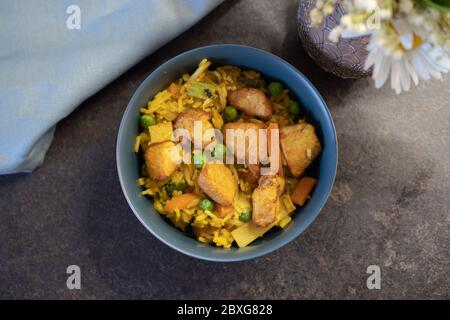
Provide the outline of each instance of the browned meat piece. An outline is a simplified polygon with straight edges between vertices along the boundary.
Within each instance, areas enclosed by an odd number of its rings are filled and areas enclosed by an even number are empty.
[[[156,180],[162,180],[167,179],[170,175],[176,171],[180,164],[180,158],[176,151],[177,151],[176,145],[170,141],[166,141],[148,146],[145,152],[144,158],[148,174],[150,177]]]
[[[208,129],[213,129],[213,127],[209,120],[211,119],[211,114],[201,109],[190,109],[189,111],[181,113],[174,122],[174,126],[176,129],[183,128],[189,132],[191,141],[194,141],[194,121],[201,121],[202,126],[201,137],[203,144],[211,141],[207,139],[204,139],[203,134]]]
[[[235,156],[239,163],[243,164],[244,163],[248,164],[252,158],[249,156],[252,155],[257,162],[251,164],[255,164],[259,162],[258,156],[259,136],[259,129],[263,129],[263,124],[247,122],[231,122],[224,125],[223,129],[224,135],[224,141],[226,142],[228,150],[232,150]],[[243,148],[243,153],[239,155],[240,146],[244,147]],[[234,148],[231,148],[232,141],[234,141]]]
[[[198,183],[201,189],[213,200],[219,204],[225,206],[230,206],[232,202],[237,189],[237,184],[235,179],[232,174],[230,169],[225,165],[221,163],[209,163],[204,165],[204,166],[198,177]]]
[[[234,106],[248,116],[259,118],[263,120],[269,120],[272,116],[272,106],[270,101],[265,94],[261,90],[253,88],[243,88],[229,93],[228,98],[229,103]]]
[[[281,148],[289,169],[294,176],[297,177],[301,176],[304,171],[314,160],[321,152],[321,144],[315,132],[314,126],[305,123],[295,125],[282,127],[280,129],[280,140]]]
[[[284,189],[284,178],[276,175],[272,176],[261,176],[258,187],[253,191],[252,198],[253,213],[252,214],[252,222],[256,225],[262,227],[266,227],[275,221],[279,204],[279,198]]]
[[[260,177],[259,182],[259,186],[275,186],[277,189],[277,194],[279,197],[283,193],[285,186],[285,181],[284,177],[276,175],[264,175]]]

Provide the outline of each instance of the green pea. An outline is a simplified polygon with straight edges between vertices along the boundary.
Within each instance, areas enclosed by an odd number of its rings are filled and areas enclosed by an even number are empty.
[[[186,182],[181,182],[177,184],[176,189],[177,190],[182,191],[186,190],[189,186]]]
[[[244,222],[247,222],[251,220],[252,216],[252,212],[250,211],[245,211],[240,214],[239,219]]]
[[[148,128],[146,127],[152,126],[156,124],[156,120],[153,116],[147,115],[142,115],[140,118],[140,123],[143,128]]]
[[[275,97],[276,96],[280,95],[282,93],[283,87],[281,83],[277,82],[271,82],[268,87],[268,88],[270,95]]]
[[[214,208],[214,203],[208,199],[204,198],[206,199],[202,199],[199,204],[200,209],[205,210],[212,211]]]
[[[204,157],[202,152],[195,152],[193,156],[193,162],[196,168],[200,169],[204,166],[205,162],[205,157]]]
[[[293,101],[291,101],[290,104],[289,109],[289,113],[292,115],[298,115],[300,112],[300,107],[298,103],[299,102]]]
[[[174,186],[172,184],[168,184],[166,187],[166,192],[169,197],[172,197],[173,195],[173,193],[175,190]]]
[[[226,152],[226,147],[222,144],[217,144],[214,149],[213,154],[214,158],[220,160],[218,159],[222,160],[223,159]]]
[[[237,111],[234,107],[230,106],[228,106],[224,109],[223,113],[223,117],[226,122],[229,122],[233,120],[237,117]]]

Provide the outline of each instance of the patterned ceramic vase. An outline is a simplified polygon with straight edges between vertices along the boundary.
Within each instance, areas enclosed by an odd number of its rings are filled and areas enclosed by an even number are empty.
[[[366,47],[369,41],[369,37],[361,37],[349,39],[340,39],[336,44],[328,39],[329,33],[337,24],[340,18],[344,13],[343,7],[338,3],[333,14],[324,18],[324,22],[315,27],[310,26],[310,10],[315,6],[316,0],[300,0],[298,12],[298,33],[303,46],[311,58],[324,70],[342,78],[360,78],[365,77],[371,74],[371,70],[364,70],[364,63],[368,53]]]

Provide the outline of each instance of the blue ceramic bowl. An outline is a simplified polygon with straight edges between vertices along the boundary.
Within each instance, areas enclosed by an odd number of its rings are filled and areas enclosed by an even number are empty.
[[[315,219],[324,205],[330,193],[335,178],[337,166],[337,142],[333,121],[325,103],[313,85],[294,67],[275,55],[258,49],[239,45],[213,45],[195,49],[181,54],[164,63],[147,77],[134,94],[125,111],[118,132],[116,156],[118,173],[122,189],[129,205],[138,219],[157,238],[169,246],[187,255],[201,259],[224,262],[251,259],[271,252],[290,242],[302,233]],[[213,63],[213,67],[223,65],[236,65],[244,68],[257,70],[267,79],[276,79],[286,85],[301,103],[309,121],[314,124],[323,145],[323,151],[310,170],[310,174],[318,178],[318,183],[306,205],[298,210],[291,224],[284,229],[271,232],[244,248],[233,247],[229,249],[218,248],[198,242],[170,224],[154,210],[152,202],[147,198],[139,195],[142,189],[135,181],[139,178],[140,162],[133,150],[135,137],[139,130],[140,109],[159,91],[165,88],[184,73],[192,73],[203,58],[209,58]]]

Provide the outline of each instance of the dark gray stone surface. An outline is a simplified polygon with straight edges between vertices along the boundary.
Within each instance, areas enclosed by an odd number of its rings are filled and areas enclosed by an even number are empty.
[[[371,80],[343,81],[321,71],[305,54],[296,38],[296,1],[242,0],[226,2],[197,25],[140,63],[106,88],[87,101],[58,125],[55,138],[43,166],[30,175],[0,176],[0,298],[51,298],[62,299],[97,298],[226,298],[244,299],[261,298],[450,298],[449,208],[450,180],[450,132],[449,79],[419,85],[413,92],[397,96],[388,88],[374,89]],[[167,247],[147,232],[128,208],[119,186],[115,164],[115,141],[121,114],[136,87],[156,67],[174,55],[192,48],[213,43],[241,43],[271,51],[298,67],[321,91],[334,117],[340,146],[338,176],[331,198],[313,225],[293,242],[273,254],[251,261],[229,264],[205,262],[185,256]],[[66,287],[66,267],[72,264],[80,265],[82,272],[82,290],[70,292]],[[380,265],[382,273],[382,290],[368,290],[366,286],[366,268],[371,264]]]

